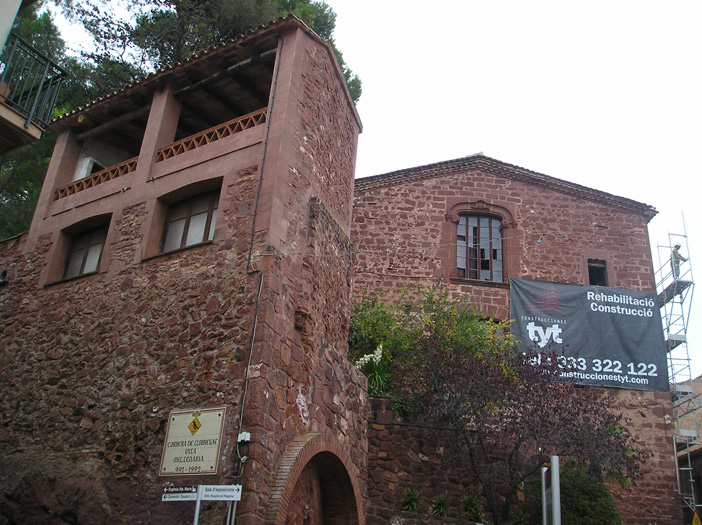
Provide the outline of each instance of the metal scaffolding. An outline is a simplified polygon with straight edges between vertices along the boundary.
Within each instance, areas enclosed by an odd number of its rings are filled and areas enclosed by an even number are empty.
[[[695,393],[687,340],[687,331],[694,288],[691,260],[677,259],[677,265],[672,251],[676,245],[680,245],[679,253],[685,257],[689,256],[688,236],[685,229],[683,234],[668,234],[668,245],[658,245],[659,268],[656,273],[656,283],[668,360],[668,369],[673,405],[672,423],[678,491],[688,512],[702,508],[702,502],[699,497],[700,487],[696,489],[693,477],[692,452],[702,446],[697,412],[702,406],[702,395]]]

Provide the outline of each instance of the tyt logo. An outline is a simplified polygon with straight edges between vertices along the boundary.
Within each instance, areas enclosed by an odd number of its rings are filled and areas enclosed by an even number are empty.
[[[563,342],[559,335],[563,332],[562,331],[557,323],[550,327],[546,327],[536,326],[534,322],[530,322],[527,326],[528,333],[530,340],[536,342],[540,348],[545,347],[551,337],[555,343],[561,343]]]

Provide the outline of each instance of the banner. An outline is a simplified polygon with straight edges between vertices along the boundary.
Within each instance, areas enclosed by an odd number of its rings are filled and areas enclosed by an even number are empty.
[[[668,370],[660,314],[656,293],[591,286],[552,283],[510,278],[510,303],[511,331],[525,349],[534,345],[538,348],[554,350],[565,355],[562,377],[581,384],[641,390],[668,391]]]

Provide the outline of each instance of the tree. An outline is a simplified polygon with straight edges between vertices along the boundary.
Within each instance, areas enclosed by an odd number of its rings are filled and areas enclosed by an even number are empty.
[[[107,59],[96,65],[83,62],[75,58],[65,56],[65,44],[48,11],[42,11],[39,3],[20,10],[11,30],[53,61],[62,65],[69,73],[58,95],[54,117],[104,93],[118,89],[130,80],[131,74],[121,65]],[[26,231],[30,225],[55,142],[55,136],[47,132],[36,142],[0,157],[0,241]]]
[[[351,326],[350,347],[352,360],[367,352],[369,345],[382,342],[383,357],[391,366],[393,376],[391,392],[415,419],[449,427],[459,437],[455,452],[467,455],[472,473],[482,488],[482,493],[495,524],[509,521],[517,493],[527,479],[539,473],[541,467],[552,454],[576,457],[596,479],[608,473],[619,479],[628,480],[637,478],[646,453],[637,452],[632,438],[613,409],[612,397],[607,390],[559,382],[560,361],[555,354],[516,351],[514,341],[508,332],[508,324],[480,316],[462,299],[452,300],[447,290],[436,287],[420,292],[422,301],[410,304],[405,296],[396,304],[385,304],[377,298],[367,300],[355,311]]]
[[[53,137],[44,135],[40,140],[24,148],[0,157],[0,239],[4,239],[25,231],[31,221],[54,143]],[[20,11],[14,22],[12,31],[55,62],[64,54],[65,45],[48,12],[40,13],[37,4]]]
[[[94,50],[82,53],[85,59],[96,65],[108,59],[117,64],[121,63],[137,77],[152,69],[161,67],[183,60],[193,53],[228,39],[287,13],[294,13],[333,46],[353,99],[357,101],[361,94],[361,82],[346,65],[341,54],[334,44],[333,33],[336,21],[336,14],[326,3],[309,0],[125,0],[107,3],[100,0],[59,0],[67,15],[75,21],[80,21],[93,37],[96,45]],[[132,15],[131,19],[123,13]]]

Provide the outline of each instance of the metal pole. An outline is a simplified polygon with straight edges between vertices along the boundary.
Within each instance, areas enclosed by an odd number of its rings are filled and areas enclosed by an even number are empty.
[[[541,467],[541,481],[542,517],[542,521],[543,525],[548,525],[548,512],[547,489],[546,490],[547,483],[547,477],[548,467]]]
[[[193,525],[198,525],[201,501],[202,491],[202,485],[198,485],[197,494],[195,513]]]
[[[561,513],[560,490],[560,481],[559,456],[551,456],[551,484],[552,494],[553,516],[553,525],[561,525]]]

